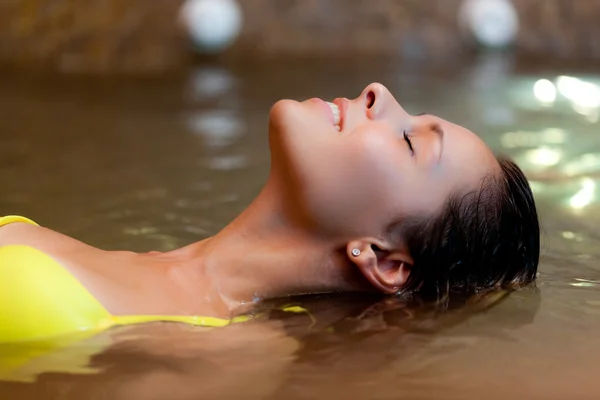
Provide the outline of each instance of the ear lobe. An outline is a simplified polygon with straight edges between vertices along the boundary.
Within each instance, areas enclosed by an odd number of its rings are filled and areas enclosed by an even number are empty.
[[[350,259],[358,268],[366,279],[380,292],[388,294],[393,294],[399,291],[404,285],[410,276],[411,266],[406,257],[398,253],[392,253],[384,248],[381,244],[370,243],[370,241],[353,241],[347,245],[347,252]],[[356,249],[361,253],[353,252]]]

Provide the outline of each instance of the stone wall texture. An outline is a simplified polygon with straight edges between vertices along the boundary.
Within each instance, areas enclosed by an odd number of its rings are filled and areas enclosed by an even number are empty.
[[[184,0],[0,0],[0,64],[28,68],[51,69],[67,72],[143,72],[160,71],[188,64],[191,59],[191,47],[177,24],[177,13]],[[241,58],[279,55],[292,56],[383,55],[422,59],[442,59],[472,50],[472,44],[459,34],[457,12],[462,0],[238,0],[244,12],[244,29],[236,44],[220,57],[225,60],[237,60]],[[520,25],[515,52],[529,56],[590,60],[600,58],[600,0],[512,0],[518,10]]]

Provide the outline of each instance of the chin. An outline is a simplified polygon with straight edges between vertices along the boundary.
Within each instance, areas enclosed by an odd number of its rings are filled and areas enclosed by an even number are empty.
[[[303,121],[306,117],[303,109],[301,103],[291,100],[286,100],[277,101],[271,108],[269,119],[269,137],[272,145],[275,144],[281,145],[285,148],[293,148],[300,138],[294,138],[298,129],[294,129],[302,125]]]
[[[275,124],[280,125],[297,118],[301,104],[294,100],[285,99],[277,101],[271,108],[269,118],[271,125]]]

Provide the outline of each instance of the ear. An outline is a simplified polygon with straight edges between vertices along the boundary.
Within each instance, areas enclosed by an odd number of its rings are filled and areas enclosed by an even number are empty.
[[[380,292],[388,294],[393,294],[399,291],[404,285],[408,279],[412,267],[413,261],[409,254],[405,251],[394,249],[389,246],[385,243],[376,239],[366,238],[364,239],[352,241],[347,244],[347,254],[351,262],[355,264],[366,279]]]

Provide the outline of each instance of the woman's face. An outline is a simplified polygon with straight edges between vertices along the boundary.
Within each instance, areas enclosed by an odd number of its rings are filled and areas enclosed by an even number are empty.
[[[312,99],[302,102],[281,100],[272,107],[270,119],[270,137],[273,173],[281,177],[286,202],[294,212],[301,213],[304,220],[319,231],[339,235],[380,235],[383,229],[393,221],[406,216],[430,215],[439,209],[453,192],[475,190],[483,178],[499,168],[494,155],[479,137],[462,127],[431,115],[412,116],[406,112],[382,84],[371,84],[355,99],[337,98],[334,107],[319,99]],[[339,120],[335,115],[339,111]]]

